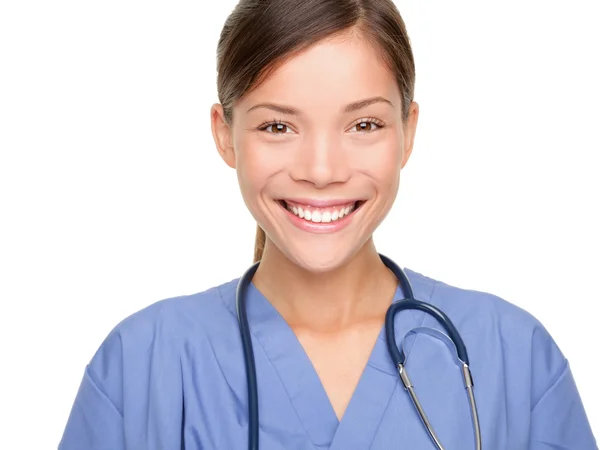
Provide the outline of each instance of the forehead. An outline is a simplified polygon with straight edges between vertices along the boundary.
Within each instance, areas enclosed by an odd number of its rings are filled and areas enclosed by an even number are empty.
[[[239,106],[248,106],[258,101],[270,101],[289,104],[302,109],[318,108],[319,110],[345,105],[350,102],[380,95],[391,100],[395,105],[399,103],[400,95],[395,77],[383,61],[377,48],[369,42],[355,34],[346,33],[319,42],[288,58],[274,70],[254,89],[241,99]]]

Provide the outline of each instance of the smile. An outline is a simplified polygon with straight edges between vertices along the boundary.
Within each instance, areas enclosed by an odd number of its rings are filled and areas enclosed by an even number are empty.
[[[364,203],[363,201],[328,202],[318,201],[313,202],[307,201],[303,203],[289,200],[279,200],[278,203],[285,209],[295,225],[307,231],[318,232],[332,232],[337,231],[347,225],[353,215]]]
[[[311,221],[314,223],[327,223],[341,219],[354,211],[358,202],[354,202],[330,207],[317,207],[309,205],[295,203],[287,201],[283,201],[287,210],[291,212],[298,217],[307,221]]]

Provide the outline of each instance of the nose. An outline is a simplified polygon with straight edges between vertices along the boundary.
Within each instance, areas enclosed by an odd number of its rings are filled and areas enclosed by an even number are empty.
[[[333,183],[342,183],[348,181],[351,172],[348,162],[347,154],[344,150],[342,143],[342,139],[330,134],[321,133],[305,138],[301,146],[297,149],[297,153],[290,174],[295,181],[305,181],[313,184],[316,188],[321,189]]]

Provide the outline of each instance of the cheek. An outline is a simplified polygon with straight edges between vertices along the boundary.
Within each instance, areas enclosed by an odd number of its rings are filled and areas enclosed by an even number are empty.
[[[251,134],[245,134],[234,140],[234,145],[236,156],[236,168],[241,189],[243,194],[247,195],[259,193],[268,183],[270,178],[276,173],[281,170],[282,164],[281,158],[278,158],[276,153],[257,138]]]
[[[354,165],[378,184],[382,188],[396,188],[399,180],[403,149],[403,145],[402,141],[394,132],[388,135],[366,147],[356,152],[357,158]]]

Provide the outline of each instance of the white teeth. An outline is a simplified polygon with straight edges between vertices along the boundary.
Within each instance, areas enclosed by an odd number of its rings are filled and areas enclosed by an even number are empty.
[[[341,219],[350,213],[355,209],[353,205],[337,210],[321,212],[320,210],[316,209],[314,210],[304,209],[298,206],[293,206],[288,204],[286,209],[302,219],[316,223],[329,223]]]

